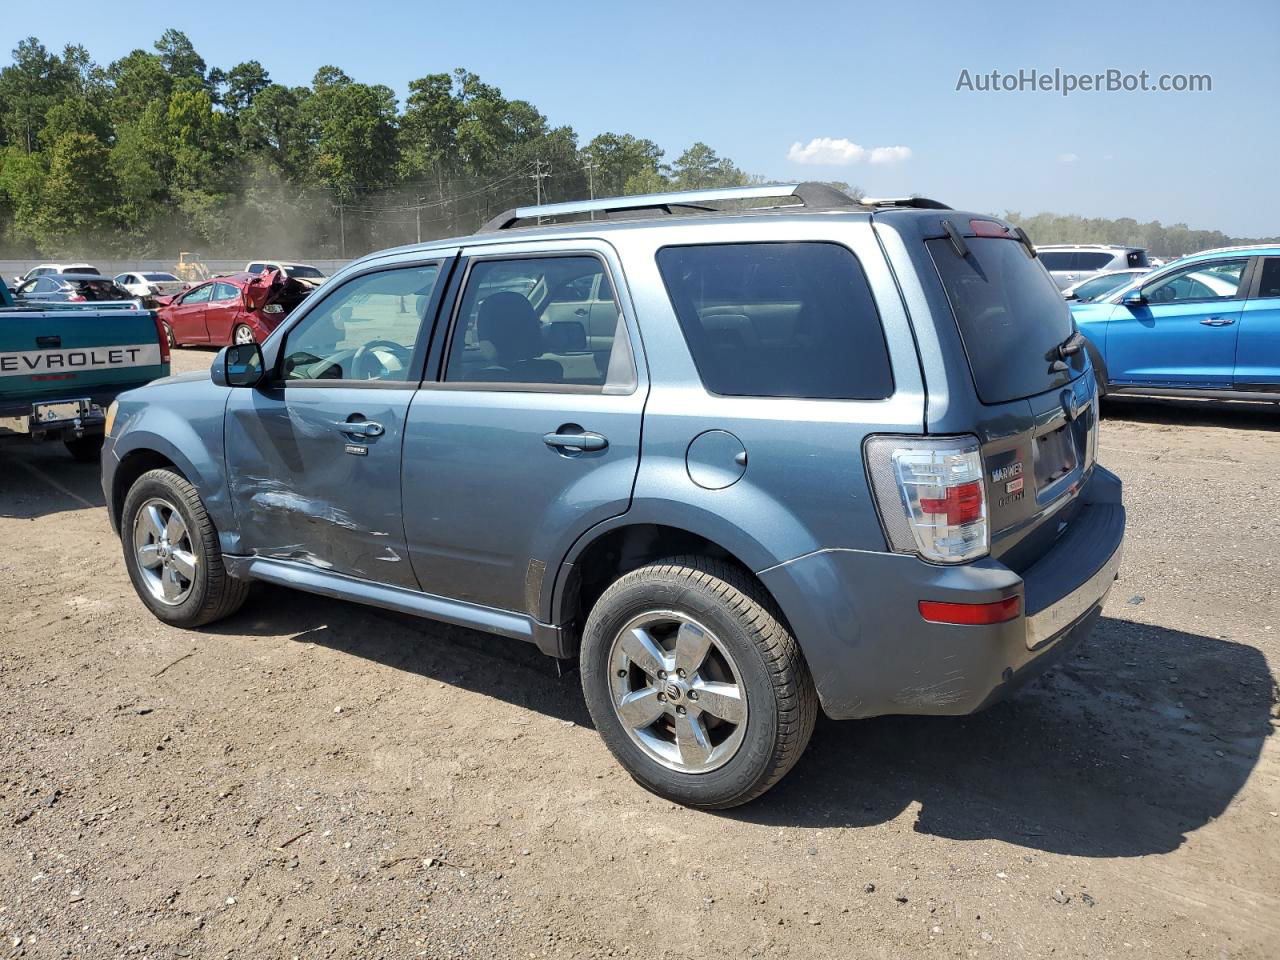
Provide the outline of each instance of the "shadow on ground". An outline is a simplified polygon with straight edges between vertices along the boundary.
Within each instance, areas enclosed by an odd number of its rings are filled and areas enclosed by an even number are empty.
[[[74,460],[61,442],[46,442],[36,443],[25,437],[10,437],[0,442],[0,517],[30,519],[67,511],[103,507],[105,503],[100,486],[100,467],[95,463],[82,463]]]
[[[1125,396],[1108,397],[1103,407],[1104,419],[1182,426],[1222,427],[1280,432],[1280,394],[1276,403],[1235,401],[1223,402],[1173,398],[1144,398]]]
[[[963,718],[892,717],[845,723],[820,721],[809,750],[792,772],[764,798],[722,815],[748,822],[805,828],[862,827],[891,821],[917,801],[916,833],[956,839],[994,838],[1029,848],[1087,857],[1137,856],[1172,851],[1192,832],[1221,814],[1249,777],[1271,728],[1276,689],[1261,652],[1239,643],[1104,617],[1079,653],[1012,699],[978,716]],[[242,614],[214,628],[228,633],[271,635],[296,631],[295,642],[310,642],[590,727],[575,672],[560,675],[554,662],[521,642],[273,588],[262,589]]]

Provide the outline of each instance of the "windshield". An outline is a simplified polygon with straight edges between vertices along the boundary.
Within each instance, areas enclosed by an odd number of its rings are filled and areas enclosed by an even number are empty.
[[[1006,238],[965,238],[968,254],[961,258],[948,239],[926,241],[960,331],[977,391],[984,404],[1000,403],[1036,395],[1065,384],[1083,369],[1083,351],[1071,355],[1066,369],[1053,369],[1058,358],[1056,348],[1071,336],[1074,325],[1066,302],[1043,268],[1029,254],[1022,244]]]
[[[316,268],[303,265],[287,265],[285,269],[289,277],[296,278],[313,278],[320,279],[324,278],[324,274]]]

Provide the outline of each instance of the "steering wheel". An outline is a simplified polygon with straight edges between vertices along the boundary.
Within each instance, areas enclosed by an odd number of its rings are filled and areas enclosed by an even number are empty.
[[[381,339],[371,341],[358,347],[354,352],[351,359],[351,379],[360,380],[379,379],[379,374],[389,369],[377,357],[374,351],[381,348],[392,354],[404,367],[408,366],[412,356],[412,350],[394,341]],[[372,364],[377,364],[377,369],[372,369]]]

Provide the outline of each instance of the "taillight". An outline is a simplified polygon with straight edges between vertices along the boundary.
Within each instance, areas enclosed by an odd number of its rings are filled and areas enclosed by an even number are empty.
[[[989,549],[989,533],[982,460],[977,439],[971,436],[931,438],[880,436],[867,439],[865,449],[868,472],[887,541],[894,552],[916,554],[929,561],[941,563],[963,563],[985,555]]]
[[[68,302],[85,302],[88,300],[84,295],[77,293],[68,296]]]
[[[170,363],[171,357],[171,352],[169,338],[162,322],[157,314],[153,312],[153,318],[155,323],[156,331],[160,347],[161,362],[166,364]]]
[[[283,306],[277,303],[268,303],[262,309],[263,314],[283,314]]]

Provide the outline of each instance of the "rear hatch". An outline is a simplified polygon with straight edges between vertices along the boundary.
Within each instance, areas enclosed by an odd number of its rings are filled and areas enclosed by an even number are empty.
[[[1082,339],[1077,335],[1069,308],[1023,234],[1009,225],[985,216],[947,212],[920,219],[920,241],[911,252],[936,317],[954,319],[950,329],[940,321],[938,335],[946,355],[962,354],[974,391],[950,389],[951,402],[941,422],[929,424],[929,432],[977,433],[983,458],[992,555],[1019,573],[1041,556],[1068,527],[1076,512],[1078,495],[1096,460],[1097,416],[1096,390]]]
[[[163,356],[154,315],[148,311],[110,309],[87,304],[82,307],[66,306],[55,309],[15,308],[0,310],[0,406],[52,399],[92,397],[99,393],[106,395],[168,374],[167,356]]]

